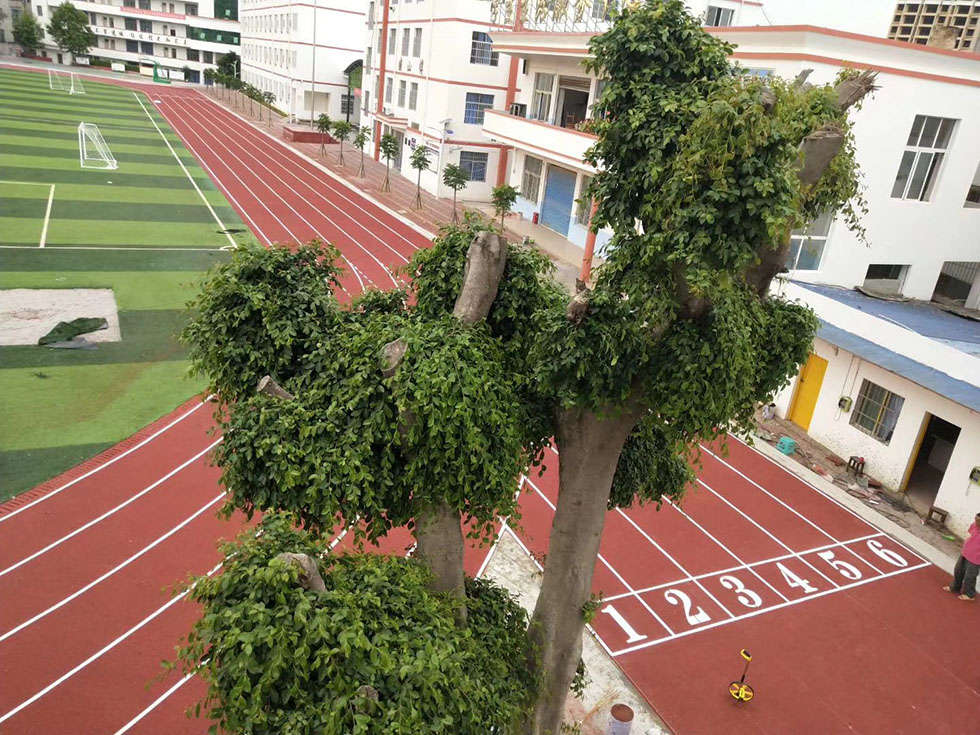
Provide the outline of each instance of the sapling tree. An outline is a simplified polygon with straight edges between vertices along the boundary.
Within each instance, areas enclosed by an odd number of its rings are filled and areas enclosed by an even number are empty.
[[[769,295],[770,281],[785,263],[791,230],[824,211],[838,211],[856,228],[860,201],[849,112],[873,87],[874,75],[846,72],[832,87],[747,77],[727,60],[733,47],[705,33],[679,0],[654,0],[622,10],[609,32],[592,40],[589,66],[608,83],[597,103],[596,142],[587,158],[598,170],[586,194],[598,202],[594,223],[613,230],[603,266],[571,296],[556,286],[545,256],[506,240],[474,216],[444,230],[430,248],[415,252],[409,290],[367,293],[342,306],[337,299],[336,250],[316,242],[296,250],[240,248],[209,276],[184,335],[195,367],[206,375],[220,402],[224,441],[215,452],[232,507],[251,512],[288,511],[317,536],[346,523],[358,537],[373,540],[404,524],[415,534],[429,589],[452,598],[457,627],[474,631],[470,594],[462,577],[463,531],[486,534],[497,515],[515,514],[514,480],[527,465],[541,464],[550,438],[560,453],[559,492],[540,595],[527,631],[527,669],[536,698],[517,734],[558,735],[568,689],[578,667],[586,615],[592,610],[592,575],[607,509],[683,495],[699,442],[748,428],[755,403],[769,400],[806,358],[817,324],[810,310]],[[388,164],[398,151],[393,135],[380,142]],[[249,690],[245,686],[217,696],[222,708]],[[216,660],[217,677],[236,670],[233,657]],[[317,658],[325,682],[345,675]],[[295,715],[305,728],[312,714],[305,705]],[[292,624],[283,616],[270,630]]]
[[[343,155],[345,142],[349,139],[354,129],[354,125],[346,120],[340,120],[333,124],[333,131],[334,137],[338,140],[339,144],[338,162],[341,167],[345,164]]]
[[[358,176],[363,177],[365,173],[364,160],[365,147],[369,139],[369,132],[367,126],[359,126],[356,131],[353,138],[352,143],[360,152]]]
[[[464,188],[469,180],[465,171],[458,164],[449,163],[444,167],[443,174],[443,183],[453,191],[453,224],[459,221],[456,202],[458,192]]]
[[[270,91],[261,92],[261,97],[263,102],[267,108],[267,122],[271,127],[271,116],[274,103],[276,99],[275,94]]]
[[[321,134],[321,141],[320,152],[321,158],[324,154],[325,148],[325,139],[331,132],[333,127],[333,123],[330,117],[325,113],[321,113],[315,121],[316,130]]]
[[[386,163],[386,172],[382,187],[382,191],[390,191],[390,172],[391,164],[398,152],[398,142],[396,137],[390,133],[385,133],[380,139],[379,144],[380,152]]]
[[[410,157],[409,162],[412,168],[416,169],[417,173],[416,208],[422,209],[421,186],[421,176],[423,171],[429,168],[431,156],[429,149],[423,144],[419,144],[414,149]]]
[[[516,188],[506,184],[494,187],[491,191],[491,202],[494,208],[495,212],[500,218],[501,231],[504,227],[504,217],[511,211],[519,193]]]

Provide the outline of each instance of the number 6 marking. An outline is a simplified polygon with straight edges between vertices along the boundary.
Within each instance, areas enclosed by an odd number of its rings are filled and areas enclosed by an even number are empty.
[[[609,615],[623,630],[627,635],[627,643],[633,643],[647,638],[648,637],[637,632],[615,608],[610,604],[608,604],[600,611]]]
[[[719,583],[725,588],[736,593],[737,599],[742,605],[751,608],[757,608],[761,606],[762,602],[762,598],[755,592],[745,587],[741,580],[734,576],[730,575],[719,576]]]
[[[681,605],[688,623],[693,626],[708,622],[712,619],[702,608],[695,606],[692,614],[692,603],[690,598],[684,592],[674,589],[669,589],[664,592],[664,596],[667,601],[674,605]]]
[[[867,540],[867,545],[870,550],[878,556],[894,566],[901,567],[908,567],[908,562],[901,555],[894,551],[884,548],[880,542],[874,539]]]

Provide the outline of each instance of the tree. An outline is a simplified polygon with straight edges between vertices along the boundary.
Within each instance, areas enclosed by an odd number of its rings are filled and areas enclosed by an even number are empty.
[[[335,123],[333,127],[333,134],[340,144],[338,156],[338,161],[341,168],[344,164],[344,160],[343,155],[345,142],[350,138],[355,126],[346,120],[342,120]]]
[[[453,191],[453,223],[459,223],[456,202],[458,192],[464,188],[468,182],[469,178],[463,169],[458,164],[449,163],[444,167],[443,174],[443,183]]]
[[[320,152],[321,158],[324,154],[325,148],[326,137],[329,136],[333,128],[333,123],[331,119],[326,113],[320,114],[315,123],[317,131],[321,134],[321,141]]]
[[[363,177],[365,173],[364,162],[364,150],[369,138],[369,132],[367,126],[359,126],[357,129],[352,142],[355,147],[359,149],[360,153],[360,161],[358,175],[359,176]]]
[[[271,127],[271,120],[272,106],[276,99],[275,94],[270,91],[266,91],[261,94],[263,103],[267,106],[267,122]]]
[[[427,170],[430,164],[431,155],[424,143],[419,143],[414,149],[410,157],[410,163],[411,167],[417,170],[416,209],[422,209],[421,186],[420,182],[422,171]]]
[[[491,202],[497,215],[499,215],[501,224],[501,229],[503,232],[504,224],[504,218],[511,210],[518,196],[518,192],[516,188],[512,186],[504,184],[493,188],[491,192]]]
[[[24,52],[30,55],[34,55],[43,44],[43,28],[32,13],[28,10],[23,10],[16,20],[13,27],[13,36],[16,43],[21,46]]]
[[[57,45],[62,51],[70,53],[74,56],[84,55],[88,53],[89,48],[96,44],[96,36],[89,26],[89,19],[86,13],[74,7],[71,3],[66,1],[57,6],[53,11],[47,29]]]
[[[191,359],[220,400],[224,441],[215,453],[234,509],[294,512],[305,527],[320,535],[342,522],[359,538],[378,539],[395,526],[409,524],[432,590],[454,598],[457,626],[471,631],[474,605],[462,576],[463,528],[486,534],[497,516],[514,514],[513,479],[527,465],[540,465],[552,436],[561,456],[557,507],[539,600],[528,627],[528,676],[540,686],[520,734],[557,735],[568,690],[578,668],[584,624],[593,607],[591,579],[607,509],[681,496],[692,477],[698,443],[749,427],[756,403],[769,400],[806,358],[818,322],[808,309],[768,294],[771,280],[786,260],[790,231],[825,210],[839,211],[854,228],[861,207],[849,110],[874,88],[874,75],[847,71],[832,87],[745,77],[728,62],[733,47],[707,34],[678,0],[654,0],[623,10],[608,33],[592,39],[590,67],[609,82],[599,103],[596,143],[587,156],[598,172],[585,195],[597,199],[596,224],[613,229],[604,264],[570,296],[554,283],[551,264],[540,253],[509,242],[470,214],[412,256],[410,291],[369,292],[342,306],[336,298],[336,252],[318,242],[296,249],[243,247],[210,275],[185,333]]]
[[[386,173],[382,188],[383,191],[390,191],[390,172],[391,164],[399,150],[398,142],[395,136],[390,133],[385,133],[381,138],[379,143],[380,151],[386,162]]]
[[[240,71],[240,58],[235,52],[231,51],[218,57],[217,62],[217,69],[223,74],[228,77],[238,78]]]

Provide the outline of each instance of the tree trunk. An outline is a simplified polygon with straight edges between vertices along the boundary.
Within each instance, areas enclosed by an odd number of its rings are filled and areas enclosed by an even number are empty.
[[[466,624],[466,613],[464,579],[464,545],[460,514],[445,502],[424,508],[417,514],[415,534],[417,541],[417,554],[432,572],[434,576],[432,588],[435,592],[448,594],[460,603],[456,615],[457,625],[461,626]]]
[[[558,735],[570,686],[580,660],[584,625],[584,607],[590,599],[593,575],[612,482],[625,441],[639,417],[637,413],[627,413],[614,417],[601,417],[589,409],[560,410],[556,438],[560,453],[560,490],[551,533],[542,586],[529,629],[534,658],[531,664],[540,678],[541,687],[527,731],[531,735]]]

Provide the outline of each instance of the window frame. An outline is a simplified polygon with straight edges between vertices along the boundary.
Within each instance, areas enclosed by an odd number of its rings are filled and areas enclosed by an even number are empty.
[[[942,166],[957,126],[959,119],[915,114],[890,194],[890,198],[911,201],[931,201]]]
[[[805,225],[802,229],[792,231],[790,237],[790,249],[787,255],[786,267],[791,271],[819,271],[835,217],[834,213],[824,213]],[[811,249],[819,243],[820,249],[813,267],[800,267],[801,257],[809,245]],[[822,227],[823,222],[826,222],[826,227]]]
[[[467,92],[465,95],[463,121],[466,124],[484,125],[485,111],[492,108],[494,103],[494,95],[478,92]]]
[[[459,165],[462,170],[467,173],[467,181],[476,182],[485,182],[489,163],[489,153],[476,151],[460,151]],[[482,166],[482,175],[478,178],[474,177],[474,172],[478,166]]]
[[[521,181],[520,194],[523,198],[537,205],[544,171],[544,163],[542,159],[529,155],[525,155]],[[528,164],[532,161],[536,163],[538,168],[537,172],[529,170]],[[533,195],[529,194],[533,182]]]
[[[725,8],[720,6],[708,5],[705,12],[705,20],[704,25],[707,27],[729,27],[733,25],[734,21],[735,10],[731,8]],[[714,11],[714,20],[712,20],[712,11]]]
[[[532,98],[529,110],[528,119],[544,122],[549,122],[552,104],[554,97],[554,88],[557,77],[557,74],[544,72],[536,72],[535,75],[532,90]],[[538,83],[546,78],[550,78],[549,86],[546,90]],[[544,115],[540,117],[539,110],[543,102],[545,105]]]
[[[403,108],[404,108],[406,104],[407,94],[407,81],[403,79],[399,80],[398,93],[398,99],[397,106]]]
[[[899,421],[905,398],[864,377],[849,421],[850,425],[884,444],[889,444]],[[870,425],[861,422],[862,419],[870,419]],[[872,411],[865,411],[868,406]]]
[[[409,87],[408,104],[408,109],[415,111],[417,108],[419,85],[417,82],[412,82]]]
[[[418,27],[414,29],[412,48],[412,56],[415,58],[421,58],[422,34],[422,27]]]
[[[486,65],[495,67],[499,65],[499,53],[494,51],[491,36],[485,32],[481,31],[472,31],[471,35],[470,64]]]

